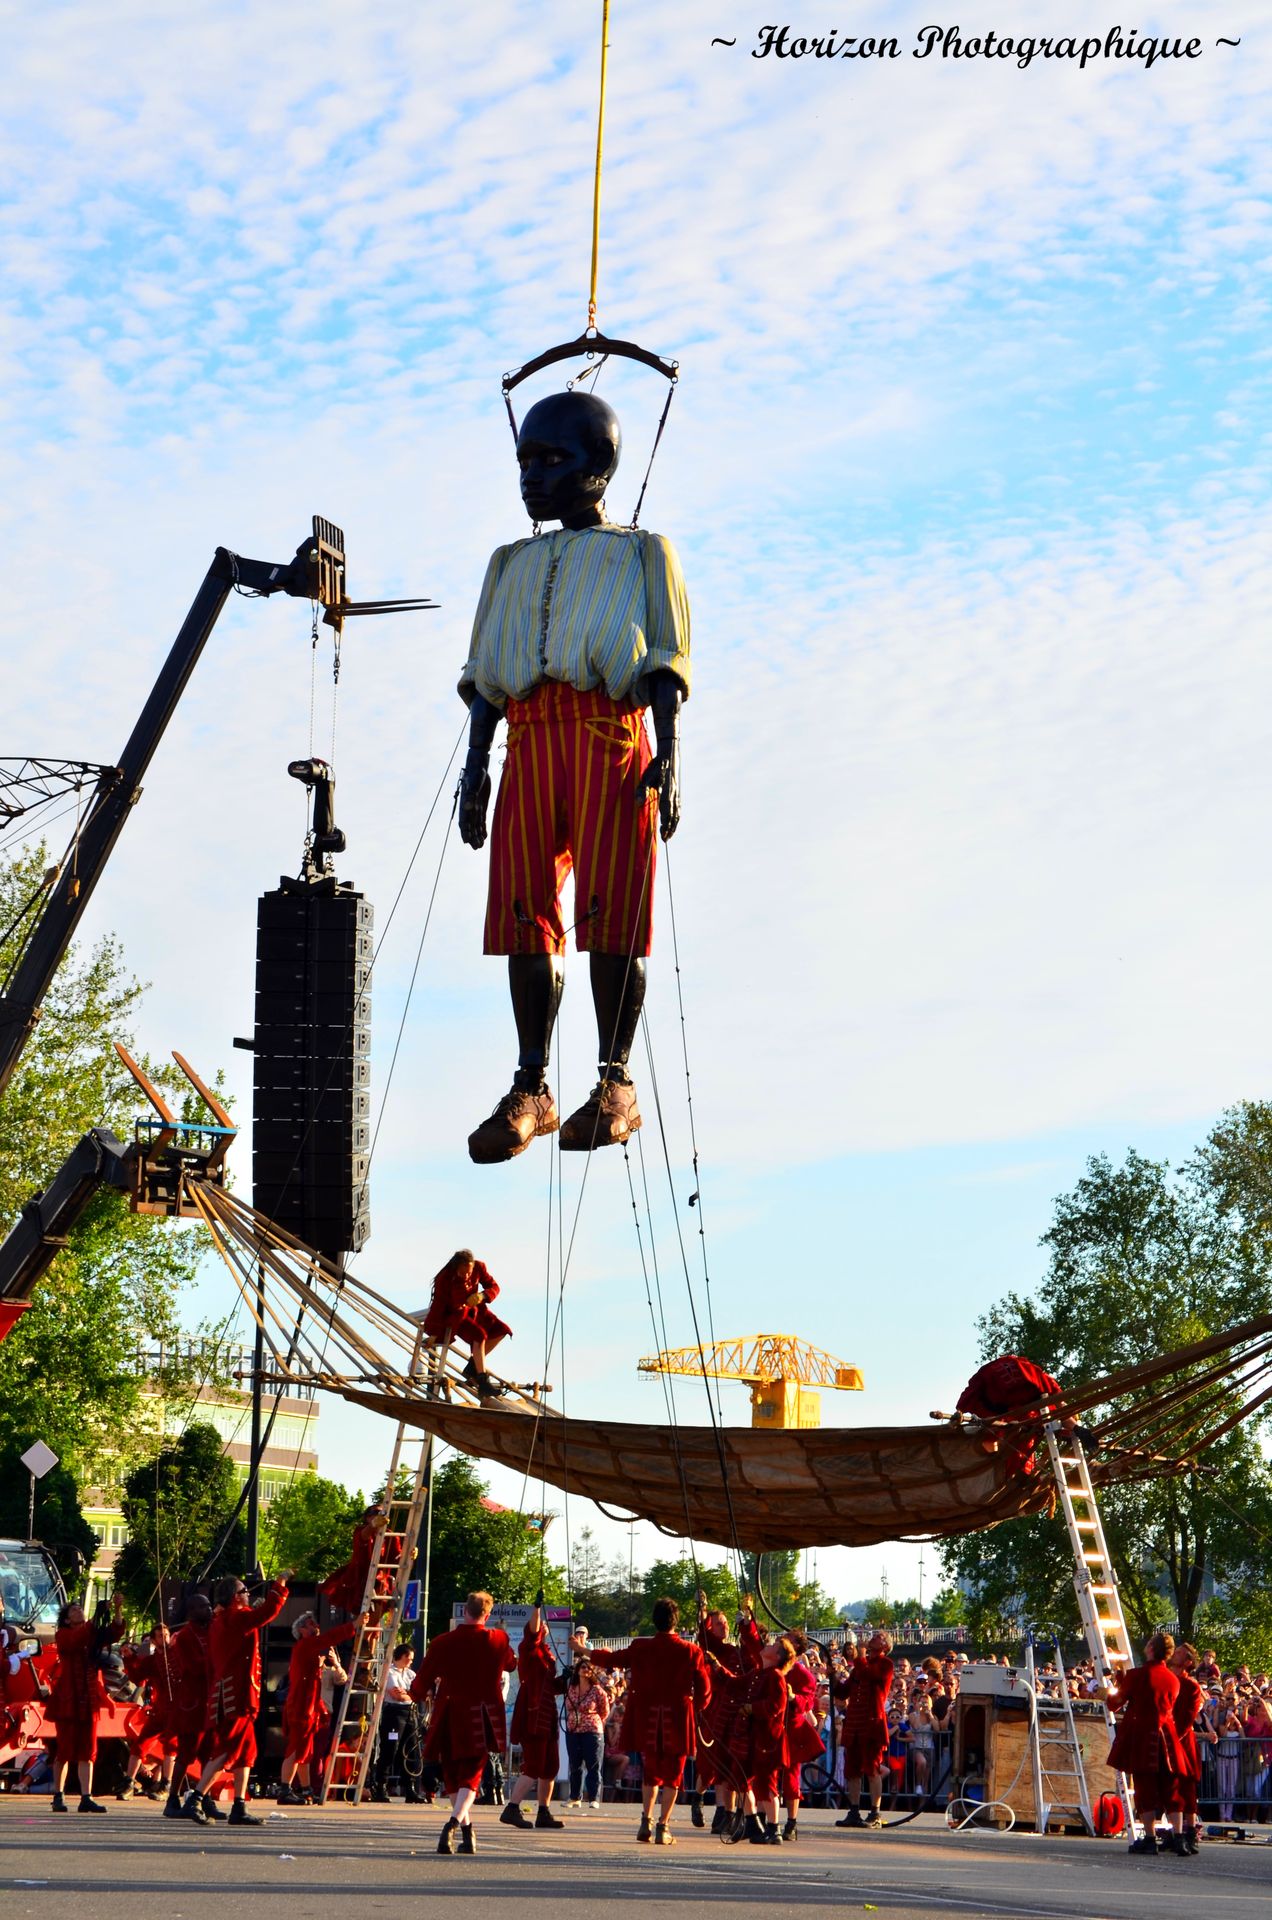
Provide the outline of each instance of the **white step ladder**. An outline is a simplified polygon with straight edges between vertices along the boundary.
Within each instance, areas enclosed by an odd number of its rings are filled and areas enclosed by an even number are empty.
[[[1100,1686],[1115,1685],[1123,1673],[1135,1665],[1134,1654],[1121,1602],[1119,1587],[1100,1517],[1082,1441],[1058,1420],[1050,1420],[1044,1429],[1052,1470],[1063,1508],[1074,1559],[1074,1585],[1085,1637]],[[1129,1780],[1120,1771],[1116,1777],[1128,1834],[1135,1834],[1134,1804]],[[1106,1701],[1102,1708],[1110,1739],[1115,1727]]]
[[[1035,1832],[1045,1836],[1052,1818],[1080,1819],[1088,1835],[1094,1837],[1095,1827],[1083,1755],[1074,1718],[1059,1642],[1054,1649],[1060,1698],[1054,1700],[1043,1695],[1037,1672],[1034,1641],[1031,1636],[1026,1647],[1026,1677],[1033,1696],[1030,1746],[1035,1810]]]
[[[384,1495],[387,1524],[377,1537],[359,1610],[368,1615],[355,1634],[349,1665],[349,1680],[340,1701],[318,1801],[323,1806],[336,1796],[358,1806],[364,1793],[376,1745],[381,1713],[411,1576],[416,1542],[420,1537],[431,1492],[433,1437],[402,1421],[397,1429]],[[427,1357],[429,1375],[436,1377],[439,1368],[436,1348],[420,1331],[412,1355],[408,1375],[418,1376]],[[381,1569],[393,1570],[393,1585],[388,1593],[377,1592]],[[342,1762],[352,1762],[348,1780],[336,1780]],[[403,1475],[409,1475],[409,1492],[398,1490]]]

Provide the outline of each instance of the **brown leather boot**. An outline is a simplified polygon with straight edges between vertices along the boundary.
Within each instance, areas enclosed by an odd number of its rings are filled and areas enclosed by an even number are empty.
[[[477,1164],[493,1164],[507,1161],[524,1151],[534,1138],[556,1132],[561,1124],[552,1092],[546,1087],[536,1094],[513,1087],[500,1101],[489,1118],[482,1122],[468,1137],[469,1157]]]
[[[624,1083],[603,1078],[592,1091],[587,1101],[562,1124],[560,1138],[561,1150],[586,1151],[624,1141],[642,1125],[635,1088],[631,1081]]]

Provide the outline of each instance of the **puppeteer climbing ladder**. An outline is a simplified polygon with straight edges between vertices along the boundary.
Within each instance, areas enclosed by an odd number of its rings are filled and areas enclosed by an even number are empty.
[[[1101,1521],[1085,1452],[1079,1436],[1058,1420],[1050,1420],[1044,1430],[1051,1466],[1063,1509],[1074,1561],[1074,1585],[1087,1646],[1101,1687],[1116,1683],[1122,1673],[1134,1665],[1134,1654],[1120,1598],[1119,1586]],[[1128,1832],[1134,1832],[1134,1808],[1129,1779],[1119,1772],[1117,1782]],[[1106,1701],[1102,1706],[1108,1733],[1113,1734],[1113,1721]],[[1085,1810],[1089,1822],[1089,1800]]]
[[[355,1634],[349,1665],[349,1678],[337,1710],[329,1758],[318,1797],[320,1805],[337,1795],[355,1806],[362,1801],[375,1748],[392,1659],[404,1613],[416,1547],[425,1519],[431,1493],[433,1444],[431,1437],[417,1428],[398,1423],[384,1494],[387,1526],[377,1535],[359,1610],[366,1615]],[[441,1381],[444,1358],[421,1331],[417,1335],[407,1378],[426,1378],[435,1388]],[[380,1592],[382,1570],[393,1574],[389,1592]],[[409,1475],[409,1491],[403,1491],[402,1480]]]

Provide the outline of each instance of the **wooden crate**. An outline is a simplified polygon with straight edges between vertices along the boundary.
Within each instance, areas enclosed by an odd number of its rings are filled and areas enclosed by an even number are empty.
[[[1014,1706],[1007,1710],[996,1704],[990,1719],[985,1800],[1005,1799],[1014,1811],[1017,1826],[1037,1826],[1032,1767],[1028,1750],[1028,1713]],[[1107,1763],[1109,1736],[1101,1715],[1075,1714],[1075,1723],[1092,1807],[1103,1793],[1116,1792],[1116,1776]],[[1052,1815],[1051,1825],[1081,1827],[1080,1818],[1065,1811]],[[1057,1782],[1053,1790],[1056,1796],[1076,1789],[1076,1782]],[[1044,1750],[1044,1758],[1063,1759],[1063,1749]],[[1064,1723],[1044,1719],[1044,1732]]]

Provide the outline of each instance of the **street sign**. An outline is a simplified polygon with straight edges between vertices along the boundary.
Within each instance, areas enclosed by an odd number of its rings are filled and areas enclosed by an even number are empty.
[[[421,1592],[421,1581],[417,1579],[407,1581],[401,1617],[402,1624],[416,1624],[419,1619]]]
[[[20,1458],[21,1462],[36,1479],[42,1479],[52,1467],[58,1464],[59,1458],[43,1441],[36,1441]]]

